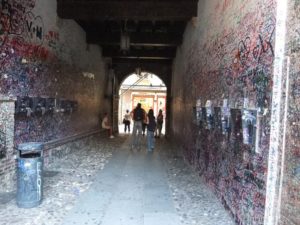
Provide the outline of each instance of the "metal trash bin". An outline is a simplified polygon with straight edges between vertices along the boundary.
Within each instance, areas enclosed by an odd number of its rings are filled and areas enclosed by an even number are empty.
[[[41,203],[42,199],[43,191],[43,179],[42,175],[43,171],[43,152],[44,144],[40,142],[29,142],[18,145],[17,171],[17,203],[18,207],[23,208],[31,208],[37,206]]]

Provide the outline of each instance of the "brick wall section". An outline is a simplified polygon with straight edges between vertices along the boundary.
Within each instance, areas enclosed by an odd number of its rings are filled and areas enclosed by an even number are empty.
[[[57,17],[56,10],[56,1],[38,0],[19,1],[15,0],[2,0],[0,5],[0,92],[2,96],[14,98],[27,96],[36,97],[46,97],[71,100],[77,101],[79,106],[78,111],[70,114],[58,113],[39,116],[15,116],[14,129],[14,145],[16,146],[20,143],[35,141],[44,142],[91,130],[99,127],[99,116],[102,111],[110,111],[104,107],[104,89],[103,87],[106,75],[105,67],[99,47],[95,45],[86,45],[85,33],[75,21],[69,20],[63,20]],[[10,158],[8,163],[0,159],[0,164],[6,175],[14,171],[14,161]],[[95,75],[86,77],[86,73]],[[10,116],[14,114],[13,110]]]
[[[279,225],[293,225],[300,224],[300,138],[299,140],[300,130],[299,122],[300,114],[300,69],[299,71],[300,65],[300,38],[299,34],[300,28],[300,19],[299,15],[300,9],[300,2],[290,0],[288,3],[288,14],[286,44],[286,53],[285,51],[286,60],[289,60],[289,64],[285,66],[284,71],[289,71],[289,75],[285,73],[285,80],[289,83],[287,91],[284,96],[288,96],[287,116],[285,149],[281,149],[284,154],[284,162],[282,193],[282,198],[280,207],[281,211]]]
[[[1,96],[0,99],[0,120],[1,128],[0,130],[5,133],[5,141],[4,139],[6,146],[6,154],[4,158],[0,159],[0,175],[1,179],[0,182],[0,189],[3,191],[11,190],[12,188],[12,179],[14,176],[14,161],[15,163],[14,156],[15,153],[14,148],[14,114],[13,116],[14,110],[14,99],[12,99],[5,97]]]
[[[207,183],[215,192],[224,205],[231,213],[238,224],[257,225],[263,224],[265,206],[267,169],[270,132],[270,111],[272,99],[272,78],[273,72],[276,2],[275,0],[252,0],[248,1],[236,0],[206,0],[199,1],[198,12],[198,18],[193,19],[189,24],[185,32],[183,45],[178,49],[174,66],[172,90],[173,103],[172,107],[173,113],[172,129],[176,139],[182,143],[183,153],[186,159],[205,179]],[[207,100],[211,100],[214,107],[221,107],[223,99],[228,99],[230,108],[234,109],[232,113],[232,124],[234,128],[229,137],[224,136],[218,129],[202,129],[194,123],[193,107],[195,107],[197,99],[201,100],[202,107],[204,107]],[[251,146],[243,144],[242,140],[241,123],[239,115],[243,106],[244,98],[249,100],[248,108],[259,109],[265,113],[260,117],[259,132],[259,142],[256,150]]]

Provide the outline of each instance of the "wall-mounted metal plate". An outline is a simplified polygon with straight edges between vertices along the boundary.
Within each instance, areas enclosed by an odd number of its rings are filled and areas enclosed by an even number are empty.
[[[214,107],[214,128],[220,131],[222,131],[222,127],[221,116],[221,108],[219,107]]]
[[[256,138],[257,120],[257,111],[255,110],[244,109],[243,111],[242,120],[243,138],[243,143],[249,145],[255,145]]]
[[[236,139],[237,140],[241,140],[242,138],[242,113],[240,109],[231,109],[231,128],[232,134]]]
[[[214,128],[214,108],[210,106],[208,107],[206,107],[206,127],[209,131],[210,130]]]
[[[225,135],[230,133],[231,131],[231,115],[230,108],[228,107],[222,107],[221,110],[221,117],[222,129],[222,133]]]

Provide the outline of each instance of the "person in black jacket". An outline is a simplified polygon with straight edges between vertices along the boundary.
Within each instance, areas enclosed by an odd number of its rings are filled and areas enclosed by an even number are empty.
[[[146,117],[146,115],[145,110],[141,107],[141,103],[138,103],[135,109],[131,112],[131,116],[133,120],[133,128],[131,145],[131,149],[136,148],[139,150],[141,149],[141,143],[140,137],[142,133],[142,124]]]
[[[162,111],[160,108],[159,113],[157,116],[157,124],[155,137],[160,138],[161,136],[162,129],[163,123],[163,118],[164,120]]]
[[[154,134],[156,127],[155,117],[154,114],[153,109],[150,109],[147,116],[147,148],[149,152],[153,151],[154,149],[155,140],[154,139]]]

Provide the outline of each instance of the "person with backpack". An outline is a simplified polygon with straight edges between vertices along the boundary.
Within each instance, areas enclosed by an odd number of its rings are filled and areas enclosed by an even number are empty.
[[[154,114],[153,109],[150,109],[147,116],[147,146],[148,152],[152,152],[154,149],[155,140],[154,139],[154,132],[156,128],[156,123]]]
[[[139,150],[140,150],[141,146],[140,140],[141,142],[142,126],[143,122],[146,118],[146,114],[144,109],[141,107],[141,103],[138,103],[135,109],[131,112],[131,116],[133,120],[133,129],[132,136],[131,149],[136,148]]]
[[[162,130],[163,122],[163,116],[162,111],[160,108],[159,113],[157,116],[157,125],[155,137],[160,138]]]

